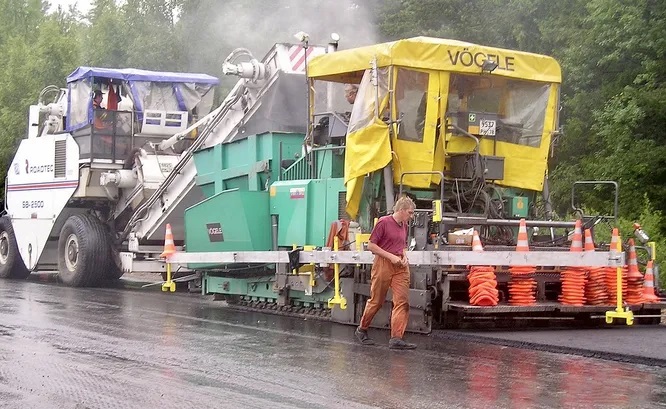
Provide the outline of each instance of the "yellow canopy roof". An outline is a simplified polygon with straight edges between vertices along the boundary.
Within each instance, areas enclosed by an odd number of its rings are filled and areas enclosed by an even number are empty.
[[[371,60],[376,59],[378,68],[391,65],[433,70],[480,74],[484,60],[491,59],[499,64],[491,74],[547,82],[561,83],[561,70],[557,61],[550,57],[536,54],[478,45],[461,41],[424,37],[416,37],[402,40],[335,52],[314,57],[308,64],[308,77],[341,82],[350,82],[355,78],[359,79],[363,71],[371,67]]]

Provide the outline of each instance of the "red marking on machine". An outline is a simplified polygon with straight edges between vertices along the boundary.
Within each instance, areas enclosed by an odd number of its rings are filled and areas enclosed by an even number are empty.
[[[305,188],[291,188],[290,191],[290,198],[293,199],[301,199],[305,198]]]
[[[290,59],[292,70],[299,72],[304,71],[305,69],[306,58],[310,58],[314,48],[312,47],[307,48],[307,54],[302,46],[292,46],[290,49]]]

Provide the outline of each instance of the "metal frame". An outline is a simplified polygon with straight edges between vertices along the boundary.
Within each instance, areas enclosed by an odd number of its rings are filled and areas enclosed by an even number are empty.
[[[618,214],[618,206],[619,186],[617,182],[613,181],[577,181],[572,184],[571,199],[571,205],[572,209],[583,214],[581,209],[577,208],[575,204],[575,191],[577,185],[611,185],[615,188],[614,207],[614,216],[598,216],[599,218],[609,220],[617,220]]]
[[[472,252],[462,251],[411,251],[406,253],[411,266],[457,266],[480,265],[505,266],[543,266],[584,267],[597,266],[614,267],[623,266],[625,262],[625,254],[615,252],[567,252],[533,251],[527,252],[505,251]],[[272,263],[289,264],[289,253],[285,251],[239,251],[237,252],[222,252],[178,253],[171,256],[167,261],[172,264],[209,263],[229,264],[238,263]],[[301,251],[299,261],[303,264],[315,263],[340,264],[373,264],[374,256],[370,251],[338,251],[316,250],[314,251]]]

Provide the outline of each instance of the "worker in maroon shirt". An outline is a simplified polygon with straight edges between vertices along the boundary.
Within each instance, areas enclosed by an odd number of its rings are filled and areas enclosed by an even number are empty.
[[[371,281],[370,298],[367,302],[360,324],[355,333],[358,340],[365,345],[373,345],[374,341],[368,336],[367,330],[376,314],[383,305],[389,288],[393,291],[393,306],[391,316],[391,337],[389,343],[389,349],[415,349],[416,345],[404,341],[403,336],[409,319],[409,301],[408,297],[410,281],[410,274],[408,261],[405,253],[408,227],[408,222],[414,215],[415,203],[408,197],[401,197],[395,204],[393,214],[381,217],[374,227],[369,240],[368,248],[375,256],[371,272]]]

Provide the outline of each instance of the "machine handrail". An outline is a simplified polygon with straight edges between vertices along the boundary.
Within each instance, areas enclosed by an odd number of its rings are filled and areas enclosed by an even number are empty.
[[[281,172],[280,180],[296,180],[312,178],[314,179],[319,178],[313,153],[319,151],[345,150],[345,146],[325,146],[321,147],[313,148],[309,154],[303,155],[296,159],[295,162]],[[310,163],[305,163],[303,162],[310,160]],[[284,159],[280,156],[280,162]]]

